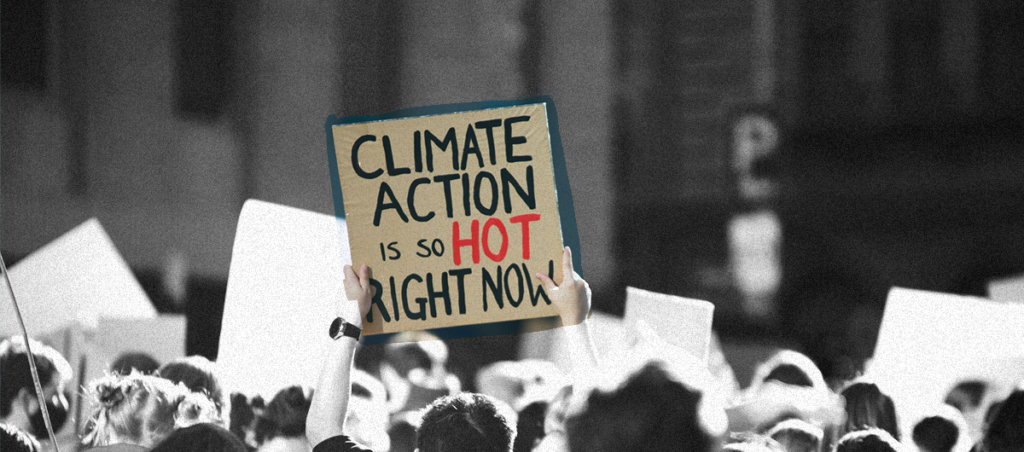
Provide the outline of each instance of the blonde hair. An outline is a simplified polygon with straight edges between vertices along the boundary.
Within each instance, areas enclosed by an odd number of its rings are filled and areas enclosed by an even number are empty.
[[[133,372],[127,375],[112,374],[92,381],[89,386],[88,394],[94,408],[87,423],[87,432],[82,443],[87,446],[103,446],[118,443],[136,444],[145,447],[151,447],[158,443],[175,429],[201,422],[220,422],[213,402],[203,394],[190,392],[184,385],[174,383],[164,378]]]

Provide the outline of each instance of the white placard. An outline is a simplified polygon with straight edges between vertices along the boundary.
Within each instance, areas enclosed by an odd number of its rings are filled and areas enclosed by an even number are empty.
[[[912,420],[917,419],[933,406],[942,403],[946,394],[957,382],[967,378],[982,377],[1009,385],[1024,376],[1024,369],[1011,364],[1024,358],[1024,305],[994,302],[978,298],[900,288],[894,288],[889,293],[872,363],[866,376],[894,399],[903,432],[910,432]]]
[[[643,321],[662,339],[685,350],[706,363],[709,355],[714,305],[706,301],[687,298],[648,291],[632,287],[627,287],[627,292],[624,319],[627,323],[634,324],[639,321]]]
[[[343,266],[351,261],[344,221],[331,216],[250,199],[243,207],[236,232],[227,289],[218,354],[218,366],[228,388],[251,395],[258,394],[269,400],[279,389],[296,384],[315,387],[324,354],[329,344],[328,327],[336,314],[335,303],[343,297]]]
[[[76,321],[89,326],[95,325],[99,318],[154,318],[158,314],[128,266],[97,219],[92,218],[32,253],[10,268],[10,278],[26,327],[31,335],[36,336],[57,331]],[[0,304],[0,335],[20,334],[16,316],[8,300]]]

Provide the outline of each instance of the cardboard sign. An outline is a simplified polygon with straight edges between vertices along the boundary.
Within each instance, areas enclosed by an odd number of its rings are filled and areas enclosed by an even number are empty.
[[[330,343],[328,328],[336,313],[336,303],[344,298],[342,267],[349,262],[347,243],[339,239],[345,237],[345,222],[330,216],[250,199],[243,205],[234,242],[219,344],[218,364],[225,386],[234,391],[249,391],[249,395],[260,394],[268,400],[280,389],[295,384],[315,387],[323,356]]]
[[[706,363],[709,355],[711,340],[714,305],[706,301],[652,292],[632,287],[627,287],[627,292],[624,319],[627,323],[645,322],[656,334],[667,342],[682,348]]]
[[[931,406],[942,403],[947,393],[959,381],[977,377],[1011,386],[1024,375],[1024,369],[1019,366],[1024,360],[1024,305],[994,302],[978,298],[899,288],[893,288],[889,294],[872,362],[866,375],[894,399],[904,433],[914,426],[908,423],[921,417]],[[999,370],[984,376],[985,369]]]
[[[158,313],[97,219],[92,218],[29,255],[10,268],[10,277],[28,333],[35,336],[57,331],[76,321],[92,326],[101,318],[154,318]],[[0,302],[0,335],[7,336],[21,333],[10,301]]]
[[[518,102],[452,105],[398,112],[384,116],[328,119],[327,130],[337,215],[346,217],[354,267],[365,263],[372,268],[377,293],[370,313],[364,321],[364,335],[501,323],[557,315],[535,273],[542,272],[561,282],[560,263],[563,243],[573,246],[576,230],[551,99],[542,98]],[[580,271],[577,246],[573,247],[576,271]],[[574,238],[563,241],[563,232]]]

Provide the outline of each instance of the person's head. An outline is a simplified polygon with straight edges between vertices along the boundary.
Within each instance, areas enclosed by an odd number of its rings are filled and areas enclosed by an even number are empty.
[[[722,448],[722,452],[786,452],[782,445],[770,438],[766,436],[748,433],[734,434],[732,440]]]
[[[701,414],[702,394],[673,377],[660,362],[652,362],[645,365],[626,379],[620,386],[609,392],[596,390],[590,394],[582,411],[567,420],[568,441],[572,452],[589,451],[669,451],[684,450],[698,452],[708,451],[717,445],[717,439],[706,430]]]
[[[120,443],[151,447],[159,442],[176,428],[218,420],[214,404],[203,394],[191,392],[184,386],[159,377],[143,375],[136,372],[128,375],[109,375],[90,382],[88,393],[93,408],[87,423],[87,432],[82,443],[88,446],[103,446]]]
[[[175,359],[165,364],[157,370],[157,375],[173,382],[184,384],[190,391],[204,393],[214,402],[220,413],[224,411],[228,401],[216,373],[216,365],[208,359],[199,355],[194,355],[186,357]]]
[[[515,415],[507,405],[488,396],[474,393],[461,393],[438,399],[426,408],[417,434],[417,447],[420,452],[453,452],[466,451],[511,452],[516,434]]]
[[[110,372],[117,373],[123,375],[130,374],[133,370],[146,375],[155,373],[160,367],[160,363],[150,355],[144,352],[127,352],[119,355],[110,366]]]
[[[754,389],[767,382],[775,381],[796,386],[811,387],[825,390],[827,386],[820,370],[810,358],[803,354],[792,350],[780,350],[757,368],[750,387]]]
[[[208,423],[201,423],[174,431],[152,449],[151,452],[249,452],[244,443],[223,427]]]
[[[926,413],[917,421],[912,430],[911,436],[912,440],[921,452],[949,452],[967,448],[970,443],[967,423],[962,413],[956,408],[947,404],[938,405]]]
[[[1024,450],[1024,389],[1017,389],[999,405],[987,427],[982,443],[984,452],[1007,452]]]
[[[542,440],[545,435],[545,423],[546,415],[549,403],[544,401],[537,401],[527,405],[518,412],[517,417],[517,434],[513,448],[514,452],[525,452],[532,451],[535,446]]]
[[[261,443],[276,437],[304,437],[305,433],[306,420],[311,404],[312,397],[310,391],[300,386],[291,386],[279,391],[271,400],[256,421],[255,434],[257,443]]]
[[[29,434],[11,425],[0,423],[0,451],[7,452],[39,452],[41,449],[39,443]]]
[[[890,434],[884,430],[876,428],[871,428],[863,430],[855,431],[848,433],[841,437],[836,446],[835,452],[901,452],[904,450],[901,444]]]
[[[846,404],[847,419],[841,433],[845,433],[875,427],[884,430],[898,441],[900,437],[897,418],[893,401],[889,396],[881,392],[876,384],[865,382],[856,382],[849,385],[841,392]]]
[[[0,341],[0,402],[0,420],[42,438],[46,436],[45,424],[30,370],[29,356],[26,345],[20,337]],[[55,432],[63,425],[67,418],[69,404],[65,393],[65,386],[72,376],[71,367],[66,359],[54,349],[32,339],[30,345],[42,388],[47,410]]]
[[[824,432],[821,428],[800,419],[788,419],[778,423],[766,432],[766,435],[776,441],[788,452],[815,452],[820,450],[822,440],[824,436]]]

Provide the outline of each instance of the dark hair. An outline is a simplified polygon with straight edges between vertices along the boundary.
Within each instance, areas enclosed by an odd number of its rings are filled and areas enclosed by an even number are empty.
[[[160,368],[159,362],[149,354],[142,352],[126,352],[119,355],[110,366],[110,371],[123,375],[126,375],[135,370],[143,374],[152,374]]]
[[[400,420],[392,422],[387,432],[390,440],[391,452],[413,452],[416,447],[417,436],[416,427],[411,424],[406,420]]]
[[[742,433],[734,433],[731,439],[734,441],[727,444],[722,448],[723,452],[786,452],[782,445],[770,437],[765,436],[748,432]]]
[[[0,419],[11,415],[12,403],[23,388],[34,392],[34,385],[31,374],[27,349],[23,341],[19,338],[3,340],[0,344],[0,403]],[[63,381],[71,378],[71,370],[70,365],[64,357],[54,349],[33,339],[31,344],[40,381],[44,387],[53,382]]]
[[[536,444],[544,438],[545,434],[545,422],[546,412],[549,404],[545,401],[537,401],[527,405],[519,411],[518,416],[516,429],[517,433],[513,447],[513,452],[527,452],[532,451]]]
[[[899,440],[900,436],[895,408],[892,399],[881,391],[875,384],[864,382],[858,382],[850,385],[843,390],[841,394],[845,400],[847,420],[841,431],[843,434],[854,431],[875,427],[887,431],[894,439]]]
[[[1024,450],[1024,411],[1024,389],[1017,389],[1001,403],[987,427],[982,443],[982,450],[989,452],[1003,452]]]
[[[204,393],[215,403],[220,412],[226,403],[225,395],[216,375],[214,363],[199,354],[173,360],[165,364],[158,370],[157,375],[176,383],[183,383],[190,391]]]
[[[842,437],[836,445],[835,452],[899,452],[901,447],[897,440],[890,434],[884,430],[876,428],[865,429],[848,433]]]
[[[182,452],[248,452],[245,444],[224,428],[208,423],[200,423],[192,426],[176,430],[165,439],[154,447],[150,452],[162,452],[167,451]]]
[[[300,386],[290,386],[278,392],[268,404],[261,415],[257,418],[254,430],[256,441],[260,443],[275,437],[297,437],[305,434],[306,420],[311,404],[311,393]]]
[[[780,364],[771,371],[764,379],[765,382],[773,380],[792,385],[812,388],[813,384],[809,376],[801,369],[795,365],[791,364]]]
[[[979,407],[986,392],[988,386],[986,382],[978,380],[967,380],[959,383],[950,390],[945,399],[944,403],[953,406],[963,413],[969,408],[973,409]]]
[[[707,451],[715,444],[714,440],[702,427],[699,411],[702,394],[689,388],[671,377],[661,364],[651,363],[629,377],[620,388],[611,392],[595,391],[588,397],[586,410],[566,421],[570,451],[674,451],[683,450],[697,452]]]
[[[931,416],[923,419],[913,428],[912,435],[913,442],[921,449],[930,452],[951,452],[957,441],[960,433],[959,429],[953,421],[941,416]]]
[[[253,426],[257,416],[257,409],[262,410],[264,407],[262,399],[257,396],[251,401],[243,393],[231,393],[230,398],[231,408],[228,426],[230,432],[244,442],[246,437],[247,432],[253,430]]]
[[[824,433],[822,429],[800,419],[787,419],[775,425],[768,431],[767,435],[780,443],[787,452],[811,452],[819,450],[824,436]]]
[[[7,452],[39,452],[41,449],[39,444],[32,436],[21,430],[11,425],[0,423],[0,451]]]
[[[448,452],[471,451],[510,452],[516,435],[515,425],[509,415],[502,413],[501,402],[486,395],[474,393],[462,393],[436,399],[426,410],[417,433],[417,446],[420,452]]]

